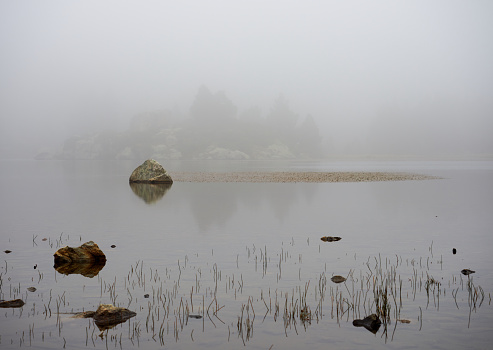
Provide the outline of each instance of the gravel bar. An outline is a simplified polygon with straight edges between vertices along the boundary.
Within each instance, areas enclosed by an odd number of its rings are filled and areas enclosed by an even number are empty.
[[[417,174],[393,172],[223,172],[169,172],[173,180],[177,182],[235,182],[258,183],[267,183],[271,182],[278,183],[316,183],[339,182],[365,182],[388,181],[428,180],[438,178],[436,177]]]

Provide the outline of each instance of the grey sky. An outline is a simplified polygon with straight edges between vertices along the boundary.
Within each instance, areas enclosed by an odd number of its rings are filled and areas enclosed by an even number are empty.
[[[493,1],[204,1],[22,1],[0,1],[0,156],[38,149],[45,145],[54,146],[71,134],[101,127],[125,127],[130,117],[138,112],[175,107],[187,112],[200,85],[204,84],[214,91],[223,90],[241,111],[253,105],[259,105],[265,114],[281,92],[289,99],[291,108],[302,116],[313,114],[323,134],[330,137],[338,151],[361,153],[375,152],[386,153],[388,144],[381,137],[395,133],[393,143],[399,148],[399,136],[411,127],[415,139],[424,130],[430,138],[435,138],[438,148],[427,149],[429,142],[419,152],[441,153],[459,138],[452,151],[459,153],[478,152],[493,153],[493,103]],[[409,152],[409,140],[402,140],[404,152]]]

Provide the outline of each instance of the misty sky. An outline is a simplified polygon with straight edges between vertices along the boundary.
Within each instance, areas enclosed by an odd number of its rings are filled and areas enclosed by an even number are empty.
[[[69,136],[101,128],[125,129],[131,117],[139,112],[176,108],[187,114],[200,85],[206,85],[213,92],[222,90],[241,111],[257,104],[266,115],[280,92],[289,100],[291,108],[303,117],[310,113],[319,125],[321,132],[339,153],[412,153],[415,140],[417,153],[493,153],[493,1],[284,1],[232,1],[224,0],[202,1],[103,1],[99,0],[69,1],[14,1],[0,0],[0,157],[32,156],[45,146],[58,146]],[[429,141],[419,143],[421,136]]]

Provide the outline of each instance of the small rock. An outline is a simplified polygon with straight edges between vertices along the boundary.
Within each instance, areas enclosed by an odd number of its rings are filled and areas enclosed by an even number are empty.
[[[321,240],[325,242],[333,242],[341,240],[341,237],[323,236],[325,237],[321,237]]]
[[[201,319],[202,317],[202,315],[197,315],[189,314],[188,317],[190,318],[197,319]]]
[[[29,287],[26,289],[30,292],[35,292],[36,290],[36,288],[34,287]]]
[[[47,241],[47,238],[43,238],[42,241]]]
[[[116,248],[116,245],[111,245],[111,248]]]
[[[398,319],[400,320],[396,320],[402,323],[408,324],[412,322],[410,320],[402,319]]]
[[[381,322],[379,318],[376,314],[372,314],[362,319],[363,320],[357,319],[353,321],[353,326],[358,327],[363,327],[367,329],[369,331],[375,334],[378,330],[380,328]]]
[[[456,247],[455,249],[454,247],[452,251],[454,255],[457,253]]]
[[[331,281],[335,283],[341,283],[347,280],[345,279],[347,278],[341,277],[343,276],[336,275],[331,278]]]
[[[473,273],[475,273],[475,271],[468,269],[464,269],[460,272],[464,275],[469,275]]]
[[[23,306],[24,305],[24,301],[20,299],[14,299],[16,300],[5,301],[1,301],[0,304],[0,308],[18,308]]]
[[[116,307],[110,304],[101,304],[96,311],[87,311],[75,314],[72,318],[93,318],[97,326],[101,331],[109,329],[137,315],[136,313],[127,309],[120,307]]]
[[[136,315],[136,313],[127,309],[120,307],[116,307],[110,304],[100,304],[94,315],[94,320],[98,325],[102,325],[119,323],[123,322]]]
[[[7,254],[11,253],[13,251],[9,250],[5,250],[4,252]]]
[[[149,298],[149,294],[145,294],[144,297],[145,298]]]

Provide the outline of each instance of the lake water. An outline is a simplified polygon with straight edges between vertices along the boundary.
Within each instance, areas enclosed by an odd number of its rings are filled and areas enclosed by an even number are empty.
[[[63,161],[0,161],[0,255],[0,300],[24,299],[23,308],[0,308],[0,348],[7,349],[30,347],[39,349],[112,348],[228,349],[244,347],[250,349],[380,349],[385,348],[488,349],[493,342],[493,250],[493,161],[436,162],[161,162],[168,171],[401,171],[437,176],[442,179],[396,182],[344,183],[175,183],[170,188],[148,191],[130,188],[128,178],[138,162]],[[77,246],[92,239],[107,256],[106,265],[92,279],[78,274],[63,275],[54,269],[53,253],[62,246]],[[97,309],[99,304],[112,304],[134,310],[138,315],[108,330],[100,331],[92,319],[73,319],[71,313]],[[374,332],[353,325],[353,321],[375,313],[385,322]],[[321,236],[341,236],[338,242],[322,242]],[[338,285],[330,280],[336,274],[348,279]],[[460,272],[466,268],[477,271],[467,277]]]

